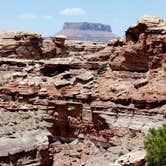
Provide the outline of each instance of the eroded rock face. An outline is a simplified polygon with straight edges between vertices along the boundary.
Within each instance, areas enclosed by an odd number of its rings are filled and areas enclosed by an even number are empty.
[[[42,59],[38,60],[6,58],[0,58],[0,147],[4,147],[0,154],[0,165],[37,165],[62,166],[67,165],[78,166],[83,165],[90,166],[118,164],[128,165],[143,166],[146,153],[142,153],[144,137],[149,128],[162,126],[165,122],[166,112],[166,91],[165,84],[166,80],[165,59],[165,31],[163,31],[164,22],[157,17],[151,17],[147,16],[140,19],[136,25],[131,27],[127,32],[125,38],[116,40],[109,44],[105,49],[90,55],[53,58],[48,60]]]
[[[67,36],[61,35],[56,35],[46,38],[42,38],[41,34],[26,32],[16,32],[4,31],[0,31],[0,55],[3,57],[17,58],[28,59],[32,59],[37,60],[42,59],[46,59],[58,57],[83,56],[87,54],[96,52],[105,48],[106,47],[106,43],[102,43],[86,41],[73,41],[67,40],[65,43],[66,37]]]
[[[19,58],[32,58],[36,56],[40,57],[42,53],[40,47],[42,43],[42,39],[40,35],[36,33],[22,32],[17,32],[1,31],[0,34],[0,55],[3,56],[9,56]]]
[[[3,57],[19,58],[28,59],[34,59],[47,58],[56,57],[56,55],[61,54],[63,54],[65,49],[64,50],[64,45],[65,37],[63,36],[52,36],[49,42],[43,42],[43,40],[40,34],[27,32],[16,32],[4,31],[0,31],[0,55]]]
[[[165,51],[166,26],[166,22],[160,18],[159,17],[151,16],[143,16],[138,20],[136,24],[130,27],[129,28],[126,32],[126,45],[123,47],[118,49],[111,58],[111,60],[110,64],[112,69],[115,70],[119,70],[138,71],[148,71],[148,69],[151,69],[161,67],[164,61],[165,61],[165,57],[166,49]]]

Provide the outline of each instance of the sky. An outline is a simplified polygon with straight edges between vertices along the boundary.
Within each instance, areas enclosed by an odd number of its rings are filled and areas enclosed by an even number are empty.
[[[38,32],[45,36],[49,36],[54,34],[62,29],[64,22],[89,22],[102,23],[111,25],[113,32],[119,36],[123,35],[125,30],[131,25],[135,23],[138,18],[146,14],[154,15],[162,17],[164,19],[166,19],[166,0],[0,0],[0,29],[2,30],[19,31],[23,30],[33,32]]]

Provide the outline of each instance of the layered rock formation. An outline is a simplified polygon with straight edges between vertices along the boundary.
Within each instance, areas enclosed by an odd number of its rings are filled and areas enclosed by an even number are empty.
[[[129,27],[126,33],[125,37],[113,41],[104,49],[96,53],[85,55],[71,56],[66,58],[62,57],[56,58],[35,60],[6,58],[0,58],[0,83],[1,87],[0,104],[0,150],[0,165],[4,166],[8,165],[63,166],[69,165],[76,166],[96,166],[104,164],[104,166],[116,165],[129,166],[143,166],[145,162],[145,153],[143,150],[143,139],[149,128],[161,126],[165,122],[166,112],[166,90],[165,86],[166,78],[166,22],[158,17],[144,16],[133,26]]]
[[[35,33],[23,32],[0,31],[0,53],[1,57],[17,58],[26,59],[47,59],[57,57],[61,57],[75,55],[83,55],[91,53],[94,53],[105,48],[106,47],[106,43],[91,42],[79,41],[73,41],[67,40],[65,43],[66,37],[67,36],[60,35],[52,36],[47,38],[43,38],[40,34]]]
[[[65,37],[63,36],[52,36],[50,41],[48,42],[43,42],[43,40],[40,34],[35,33],[23,32],[16,32],[4,31],[0,31],[0,55],[1,57],[20,58],[32,59],[49,58],[54,57],[59,54],[63,54],[65,49],[64,50],[64,45]]]
[[[104,49],[107,45],[107,43],[94,42],[90,41],[80,41],[70,40],[66,40],[65,45],[66,51],[65,53],[69,55],[67,56],[73,56],[71,55],[78,56],[85,55],[97,52]]]
[[[74,40],[91,41],[102,42],[106,42],[110,40],[115,38],[116,36],[116,35],[112,33],[111,27],[108,25],[97,23],[79,22],[81,23],[73,23],[67,22],[69,23],[64,23],[63,30],[58,33],[61,34],[66,35],[69,40]]]
[[[127,30],[126,35],[126,41],[127,43],[131,43],[129,47],[129,44],[128,44],[115,53],[111,60],[111,68],[117,70],[139,71],[147,71],[150,69],[154,69],[162,66],[163,63],[165,59],[165,57],[163,54],[166,50],[165,40],[166,26],[164,21],[159,18],[154,18],[150,16],[146,16],[139,19],[136,25],[134,25]]]

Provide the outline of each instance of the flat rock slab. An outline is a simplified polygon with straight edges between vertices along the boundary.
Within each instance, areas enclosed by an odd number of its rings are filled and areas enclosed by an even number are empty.
[[[92,72],[88,71],[86,71],[82,73],[77,76],[76,78],[82,81],[87,81],[85,82],[92,80],[93,79],[93,75]]]
[[[41,150],[47,149],[49,144],[48,140],[48,136],[51,134],[46,130],[32,130],[34,131],[29,131],[19,134],[12,135],[12,137],[4,137],[0,138],[0,157],[5,157],[9,155],[13,155],[17,153],[23,152],[27,152],[36,149],[43,149]]]
[[[56,80],[54,84],[56,87],[61,87],[66,86],[71,84],[71,82],[66,80]]]

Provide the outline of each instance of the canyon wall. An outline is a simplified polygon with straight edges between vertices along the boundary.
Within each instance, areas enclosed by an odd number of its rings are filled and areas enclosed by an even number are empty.
[[[17,59],[9,57],[0,58],[0,86],[0,150],[0,165],[4,166],[9,165],[23,165],[64,166],[66,165],[79,166],[83,165],[88,166],[92,165],[97,166],[103,164],[106,166],[114,165],[143,166],[145,162],[145,153],[143,150],[143,139],[149,128],[162,126],[165,122],[166,112],[166,90],[165,86],[166,78],[166,22],[159,17],[151,16],[144,16],[139,19],[136,24],[128,28],[124,37],[120,39],[116,39],[108,43],[106,47],[98,52],[82,56],[82,55],[44,59]],[[129,155],[134,157],[130,160]]]

